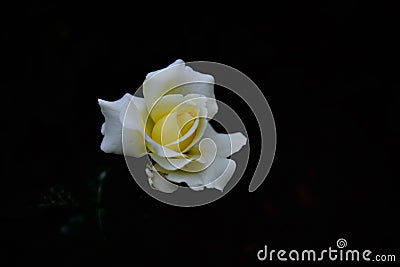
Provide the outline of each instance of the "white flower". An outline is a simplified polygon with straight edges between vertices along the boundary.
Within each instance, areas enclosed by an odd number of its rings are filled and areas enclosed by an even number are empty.
[[[208,121],[217,113],[218,109],[214,94],[214,80],[213,76],[194,71],[181,60],[178,60],[166,68],[148,74],[143,84],[143,98],[126,94],[119,100],[110,102],[99,99],[99,104],[105,120],[101,130],[104,137],[100,147],[104,152],[109,153],[123,154],[127,156],[140,157],[148,154],[155,163],[154,166],[147,166],[145,170],[151,186],[155,189],[168,193],[174,192],[178,187],[175,183],[186,183],[192,190],[201,190],[205,188],[214,188],[222,191],[232,176],[236,168],[236,163],[227,157],[240,150],[242,146],[246,144],[247,139],[242,133],[224,134],[216,133]]]

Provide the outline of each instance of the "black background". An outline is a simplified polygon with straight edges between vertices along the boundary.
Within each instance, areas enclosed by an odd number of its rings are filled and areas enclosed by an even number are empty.
[[[162,263],[208,264],[257,264],[256,254],[265,244],[274,249],[314,249],[336,247],[337,238],[345,238],[352,249],[371,249],[374,253],[395,254],[398,220],[397,194],[399,135],[400,84],[398,72],[399,47],[396,9],[356,1],[315,3],[292,2],[266,3],[264,7],[247,8],[232,3],[230,8],[239,8],[240,13],[217,8],[213,5],[197,2],[183,11],[165,9],[154,4],[146,7],[106,5],[83,6],[64,3],[20,5],[1,9],[1,40],[2,148],[0,236],[1,244],[0,260],[6,266],[40,264],[58,266],[94,265],[129,266]],[[265,183],[253,194],[248,193],[247,188],[257,160],[257,143],[259,139],[255,130],[250,131],[253,162],[240,182],[228,195],[212,204],[196,208],[177,208],[160,203],[143,192],[133,181],[121,156],[103,153],[99,148],[101,140],[100,127],[103,121],[96,99],[115,100],[139,87],[147,73],[166,66],[179,58],[188,61],[205,60],[227,64],[245,73],[261,88],[269,103],[275,117],[278,141],[275,161]],[[106,172],[101,201],[96,200],[100,172]],[[237,104],[240,113],[253,125],[246,108]],[[235,102],[221,92],[215,92],[221,101]],[[103,227],[99,226],[98,211],[104,211]]]

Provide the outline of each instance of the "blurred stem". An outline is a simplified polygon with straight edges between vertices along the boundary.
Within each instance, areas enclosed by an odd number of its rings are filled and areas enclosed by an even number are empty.
[[[99,183],[97,193],[97,206],[98,206],[97,210],[98,224],[100,233],[104,234],[103,220],[104,216],[104,209],[102,206],[102,197],[104,181],[106,177],[106,172],[104,171],[102,171],[99,176]]]

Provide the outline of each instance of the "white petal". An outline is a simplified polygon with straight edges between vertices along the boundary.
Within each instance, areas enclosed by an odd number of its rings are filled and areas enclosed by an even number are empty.
[[[122,98],[116,101],[112,102],[106,101],[99,99],[98,102],[100,106],[102,114],[105,118],[105,122],[102,126],[101,132],[104,136],[101,144],[101,148],[104,152],[109,153],[123,154],[122,143],[122,124],[120,119],[121,113],[125,113],[128,104],[132,97],[133,96],[129,94],[125,94]]]
[[[181,168],[180,169],[187,172],[199,172],[204,170],[210,166],[214,161],[216,157],[217,149],[215,142],[211,139],[209,138],[205,138],[200,141],[198,148],[198,154],[200,155],[194,160]],[[197,149],[193,149],[193,150],[197,150]]]
[[[247,140],[247,138],[241,133],[240,132],[228,134],[222,134],[218,133],[214,130],[210,124],[208,124],[208,126],[203,136],[205,138],[210,138],[214,140],[217,146],[217,155],[223,157],[227,157],[237,152],[246,144]]]
[[[143,84],[143,93],[148,109],[151,110],[154,104],[165,94],[180,94],[185,95],[193,93],[203,95],[211,98],[215,98],[214,91],[214,77],[210,75],[201,73],[194,70],[188,66],[181,60],[178,60],[166,68],[148,74]]]
[[[218,190],[223,191],[223,190],[232,177],[236,169],[236,165],[235,161],[230,159],[220,158],[221,159],[216,158],[213,165],[212,165],[204,171],[208,174],[205,175],[206,188],[214,188]],[[216,178],[212,178],[216,176],[218,177]],[[223,170],[222,174],[221,170]]]
[[[202,190],[205,188],[214,188],[218,190],[222,191],[233,175],[236,168],[236,164],[233,160],[224,158],[217,157],[211,165],[206,169],[200,172],[195,173],[191,173],[182,171],[176,171],[167,173],[167,179],[173,182],[179,183],[184,182],[193,190]]]
[[[161,157],[156,154],[152,153],[150,153],[151,158],[156,162],[163,168],[166,170],[175,170],[183,168],[183,167],[197,158],[199,157],[197,156],[174,158],[169,158]]]
[[[166,193],[171,193],[177,190],[178,186],[170,182],[160,175],[157,170],[153,167],[147,166],[145,170],[148,177],[149,183],[152,188],[160,191]]]
[[[208,113],[208,118],[210,119],[214,117],[218,111],[218,107],[217,102],[215,98],[207,97],[207,101],[206,106]]]
[[[148,119],[148,114],[146,105],[143,98],[133,96],[130,102],[127,107],[126,112],[122,112],[120,115],[120,119],[123,124],[123,149],[124,155],[129,156],[136,157],[140,157],[146,154],[147,152],[145,141],[145,129],[152,121]]]
[[[157,154],[158,156],[163,157],[184,157],[184,154],[175,151],[170,149],[163,146],[162,146],[153,140],[150,136],[146,135],[145,134],[145,139],[147,147],[153,152]]]
[[[191,93],[186,95],[185,94],[185,99],[188,100],[192,100],[196,102],[197,106],[203,106],[206,108],[207,112],[206,117],[204,118],[211,119],[212,119],[218,111],[218,108],[217,103],[215,98],[209,97],[203,95]]]
[[[189,150],[200,142],[203,137],[209,123],[208,124],[208,120],[202,118],[198,120],[199,122],[199,123],[196,130],[196,134],[192,141],[182,152],[185,153],[189,151]]]
[[[184,99],[183,95],[179,94],[174,94],[170,95],[166,95],[160,98],[160,99],[153,107],[153,108],[150,113],[152,119],[156,122],[163,117],[170,113],[171,111],[182,103],[183,103],[185,99]]]
[[[171,171],[179,170],[189,172],[198,172],[202,171],[211,165],[215,159],[217,150],[215,142],[212,139],[206,138],[201,140],[198,147],[192,149],[187,153],[178,158],[174,157],[170,158],[162,157],[154,153],[149,154],[154,161],[161,167],[162,172],[168,173]]]
[[[208,98],[203,95],[199,94],[192,94],[192,93],[184,96],[184,105],[192,105],[200,107],[205,107],[206,105],[207,99]]]
[[[120,120],[123,122],[123,127],[135,130],[144,130],[146,124],[153,123],[151,122],[153,121],[148,118],[149,114],[148,113],[146,104],[143,98],[132,96],[131,100],[127,106],[126,111],[122,112],[120,116]]]
[[[176,61],[170,64],[167,68],[170,67],[182,64],[186,64],[185,63],[183,60],[179,59],[176,60]],[[159,72],[163,71],[165,69],[161,69],[159,70],[158,70],[151,72],[146,75],[146,79],[152,78],[151,77]]]
[[[144,139],[144,135],[143,131],[138,130],[134,130],[127,128],[123,127],[123,153],[125,156],[136,157],[136,158],[144,156],[147,152],[147,151]]]

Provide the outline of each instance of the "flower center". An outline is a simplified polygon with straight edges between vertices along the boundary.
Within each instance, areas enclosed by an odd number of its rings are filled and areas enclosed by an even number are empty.
[[[196,108],[192,106],[186,106],[176,111],[174,111],[164,116],[156,122],[152,131],[152,139],[157,142],[161,145],[178,152],[184,150],[192,141],[195,135],[195,131],[189,136],[185,136],[193,126],[196,119],[198,115]]]

